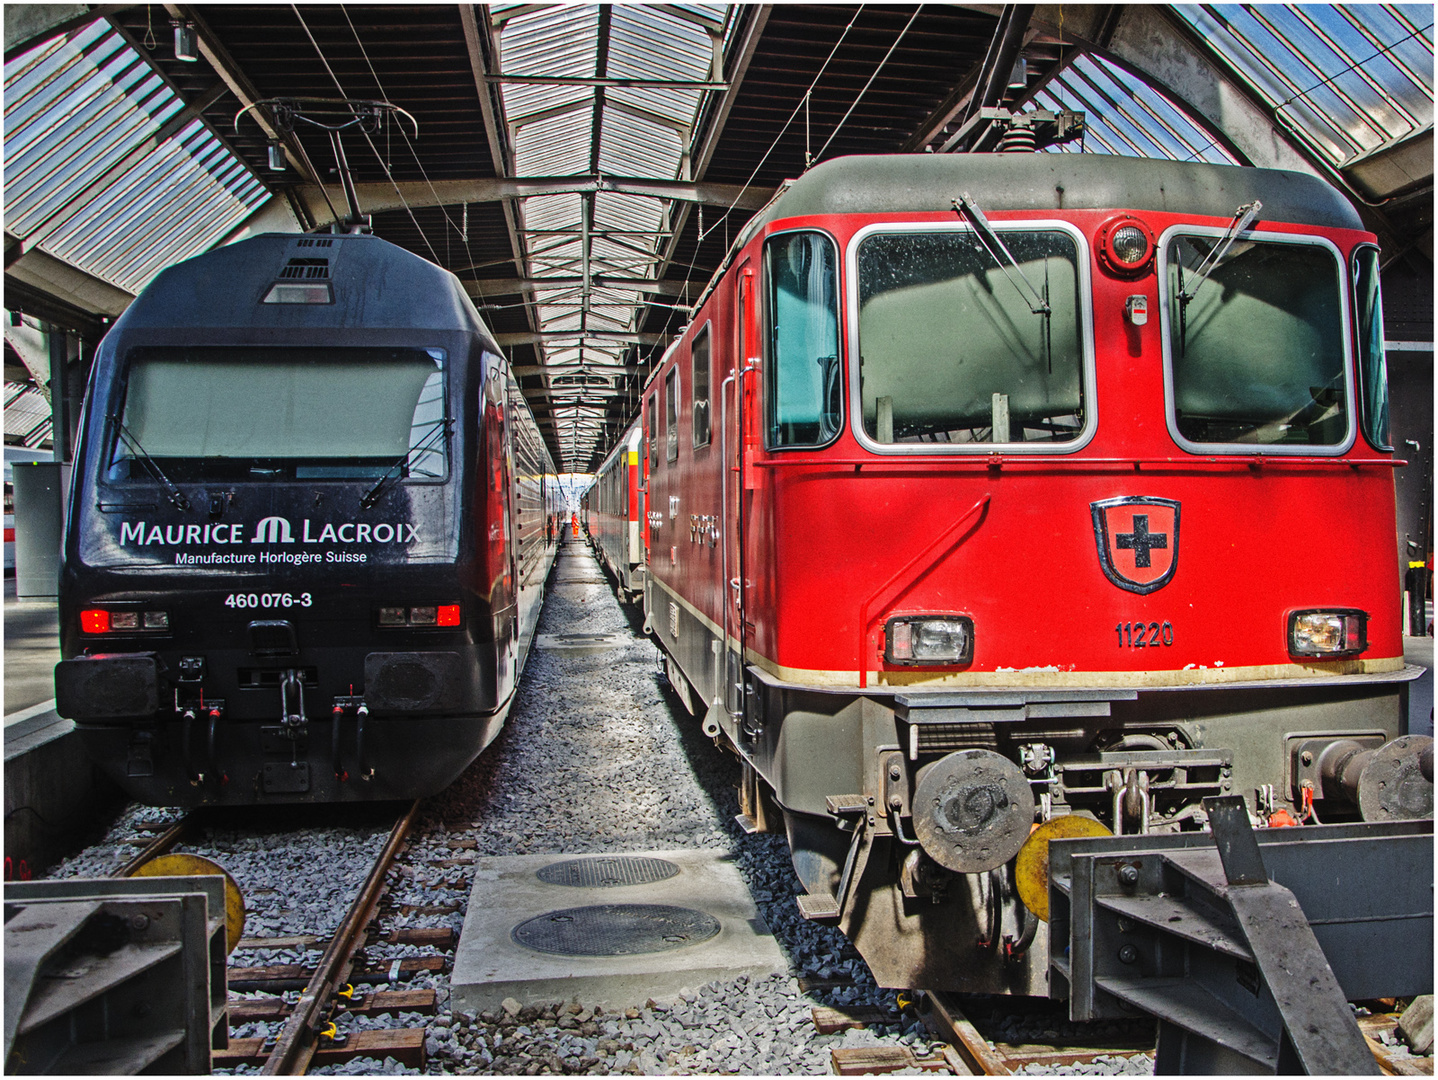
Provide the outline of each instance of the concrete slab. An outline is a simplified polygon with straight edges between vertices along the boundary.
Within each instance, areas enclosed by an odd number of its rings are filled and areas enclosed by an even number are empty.
[[[642,1006],[647,999],[673,997],[711,981],[788,971],[788,963],[753,903],[737,869],[726,857],[703,851],[683,850],[604,856],[541,855],[476,859],[475,883],[457,951],[450,988],[455,1010],[497,1010],[505,998],[514,997],[521,1005],[571,999],[613,1010]],[[669,905],[704,912],[719,923],[718,933],[706,940],[657,952],[598,956],[558,955],[517,944],[514,929],[537,916],[566,909],[621,904]],[[633,884],[595,885],[550,884],[537,875],[543,868],[569,862],[601,863],[604,859],[662,859],[679,869],[665,880]],[[597,875],[571,871],[569,880],[586,880]]]

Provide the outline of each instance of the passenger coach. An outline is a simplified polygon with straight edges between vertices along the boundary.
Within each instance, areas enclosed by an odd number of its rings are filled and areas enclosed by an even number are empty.
[[[644,556],[641,527],[645,511],[640,465],[640,427],[637,421],[622,436],[619,443],[599,467],[584,503],[584,525],[599,557],[614,578],[621,602],[643,594]]]
[[[1241,793],[1260,824],[1431,814],[1432,789],[1405,734],[1406,696],[1394,527],[1394,488],[1376,242],[1341,195],[1310,175],[1071,153],[839,158],[795,180],[750,222],[644,393],[643,438],[649,476],[647,615],[679,690],[746,762],[745,816],[756,828],[782,813],[808,917],[840,921],[884,986],[1045,994],[1047,962],[1034,911],[1047,904],[1014,878],[1015,856],[1065,827],[1122,834],[1201,828],[1204,796]],[[1378,754],[1395,763],[1385,794],[1362,768]]]

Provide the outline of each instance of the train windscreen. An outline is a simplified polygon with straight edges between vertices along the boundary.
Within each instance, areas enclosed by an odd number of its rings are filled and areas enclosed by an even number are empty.
[[[1349,430],[1341,276],[1336,254],[1322,244],[1240,239],[1223,252],[1221,236],[1179,234],[1169,241],[1165,254],[1173,417],[1179,436],[1195,444],[1335,446],[1345,441]],[[1207,268],[1217,247],[1220,253],[1215,266]]]
[[[107,477],[116,480],[149,476],[146,457],[160,464],[171,479],[373,479],[389,473],[413,479],[437,479],[446,476],[447,444],[443,351],[384,348],[245,348],[148,349],[131,355],[118,423],[113,423]]]
[[[865,434],[876,443],[1061,443],[1077,439],[1085,425],[1084,360],[1078,245],[1070,234],[1057,230],[1000,229],[1002,250],[991,250],[973,231],[878,231],[861,239],[857,251],[859,381]]]
[[[1365,433],[1376,449],[1391,449],[1389,416],[1390,402],[1386,366],[1385,338],[1380,287],[1381,267],[1378,248],[1362,247],[1355,253],[1353,269],[1363,424]]]

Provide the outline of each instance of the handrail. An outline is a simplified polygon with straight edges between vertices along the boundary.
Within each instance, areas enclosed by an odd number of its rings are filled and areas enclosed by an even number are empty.
[[[927,561],[920,572],[909,574],[915,567],[938,549],[975,516],[982,518],[991,500],[991,493],[985,493],[973,506],[958,518],[881,586],[863,604],[860,611],[858,674],[860,688],[867,688],[867,651],[873,618],[871,613],[879,599],[897,583],[908,578],[903,588],[897,590],[887,603],[891,603],[906,592],[921,576],[963,539],[949,544]]]
[[[721,447],[720,451],[721,483],[720,542],[722,550],[720,599],[723,613],[722,632],[722,661],[720,672],[722,683],[722,702],[728,716],[737,719],[740,715],[729,706],[729,660],[730,590],[733,586],[729,576],[729,529],[727,489],[730,466],[727,450],[728,385],[735,382],[740,396],[736,404],[739,444],[741,451],[740,467],[742,480],[742,448],[743,444],[742,415],[743,378],[751,372],[758,370],[758,358],[751,358],[742,368],[729,374],[721,382]],[[740,647],[741,667],[743,659],[743,646],[741,640]]]

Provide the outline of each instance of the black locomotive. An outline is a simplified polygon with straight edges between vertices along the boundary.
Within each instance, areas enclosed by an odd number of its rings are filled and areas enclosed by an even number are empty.
[[[453,274],[370,234],[260,235],[164,270],[120,318],[97,350],[76,457],[60,592],[62,662],[56,668],[57,709],[75,722],[90,753],[136,799],[159,806],[418,798],[444,788],[493,740],[504,721],[534,628],[554,550],[552,522],[560,501],[554,466],[498,346]]]

